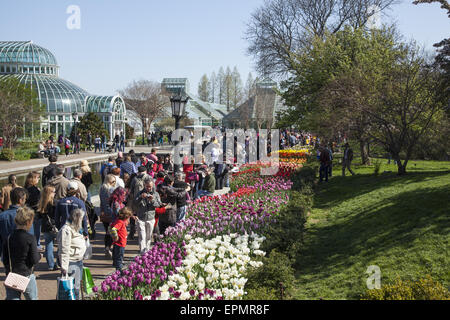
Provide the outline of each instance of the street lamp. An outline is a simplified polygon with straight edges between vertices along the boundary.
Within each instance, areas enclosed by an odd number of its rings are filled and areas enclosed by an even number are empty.
[[[184,97],[180,95],[176,95],[178,96],[173,96],[170,98],[172,110],[172,115],[175,119],[175,130],[179,129],[180,121],[183,116],[184,118],[185,110],[186,106],[190,98],[187,96]],[[174,164],[174,171],[175,173],[179,171],[180,165],[178,164]],[[178,139],[176,142],[175,140],[175,149],[179,143]]]

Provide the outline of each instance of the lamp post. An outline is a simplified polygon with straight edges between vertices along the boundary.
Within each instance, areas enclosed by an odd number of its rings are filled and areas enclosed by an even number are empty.
[[[74,119],[74,136],[73,140],[74,146],[74,153],[76,153],[78,149],[77,138],[77,125],[76,125],[78,114],[76,111],[72,113],[73,121]]]
[[[189,100],[188,96],[183,97],[180,93],[179,95],[173,96],[170,98],[172,110],[172,115],[175,119],[175,130],[179,129],[180,124],[180,120],[184,117],[186,105]],[[179,171],[180,165],[178,164],[174,164],[174,171],[175,173]],[[175,150],[179,143],[178,139],[176,142],[175,140]]]

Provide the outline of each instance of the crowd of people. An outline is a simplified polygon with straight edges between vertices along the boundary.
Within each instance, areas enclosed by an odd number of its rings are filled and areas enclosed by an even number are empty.
[[[81,161],[78,168],[72,171],[72,177],[67,177],[65,165],[59,164],[56,154],[49,155],[49,163],[41,172],[33,171],[28,174],[24,186],[17,185],[17,176],[10,175],[6,186],[1,189],[0,207],[0,254],[7,274],[12,271],[30,279],[27,289],[24,293],[25,299],[38,299],[36,279],[33,269],[44,255],[49,272],[60,271],[62,276],[69,276],[75,278],[75,291],[77,299],[80,299],[80,288],[83,269],[83,263],[90,241],[103,241],[106,259],[111,259],[116,270],[122,270],[124,266],[124,255],[127,240],[138,238],[139,250],[141,254],[149,250],[152,246],[169,227],[173,227],[185,218],[188,206],[194,199],[206,196],[213,196],[216,190],[221,190],[229,185],[229,174],[235,167],[230,164],[219,164],[217,150],[213,147],[212,156],[213,162],[207,163],[203,156],[201,164],[195,164],[194,159],[186,156],[177,172],[171,155],[159,155],[154,147],[149,154],[136,154],[132,149],[126,156],[120,150],[116,156],[110,156],[107,162],[102,165],[100,172],[102,182],[99,191],[99,207],[97,211],[92,202],[91,192],[93,181],[93,174],[87,161]],[[105,233],[103,239],[96,239],[96,224],[98,220],[103,226]],[[6,287],[7,299],[20,299],[21,293]],[[209,142],[218,145],[215,138]]]

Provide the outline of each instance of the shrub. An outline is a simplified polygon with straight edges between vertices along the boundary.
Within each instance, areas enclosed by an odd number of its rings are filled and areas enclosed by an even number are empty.
[[[286,254],[292,258],[299,252],[303,243],[303,237],[305,230],[305,225],[308,213],[311,209],[313,201],[312,195],[310,192],[312,188],[304,188],[305,192],[291,191],[289,203],[285,208],[281,210],[277,219],[277,223],[272,224],[266,228],[266,240],[263,245],[264,251],[269,252],[272,250],[277,250]]]
[[[270,288],[258,286],[255,286],[257,287],[251,289],[247,289],[247,293],[243,298],[243,300],[279,300],[280,291],[275,290]]]
[[[295,280],[294,271],[291,260],[288,256],[275,250],[273,250],[268,257],[262,258],[263,266],[256,269],[251,267],[247,272],[247,276],[248,280],[245,287],[245,291],[252,296],[246,298],[258,298],[269,297],[268,300],[281,299],[281,284],[285,289],[283,298],[289,298],[290,296],[289,292],[292,288]]]
[[[9,161],[13,161],[15,157],[15,154],[13,150],[11,149],[4,148],[1,153],[0,156],[0,160]]]
[[[450,293],[442,284],[434,280],[428,275],[425,279],[421,279],[417,281],[405,281],[398,279],[391,284],[384,286],[378,290],[377,289],[369,290],[362,296],[362,300],[450,300]]]
[[[291,178],[293,183],[293,185],[292,189],[295,190],[301,190],[306,187],[308,187],[313,188],[316,177],[316,173],[318,172],[318,166],[319,165],[311,163],[313,164],[308,164],[293,174]]]

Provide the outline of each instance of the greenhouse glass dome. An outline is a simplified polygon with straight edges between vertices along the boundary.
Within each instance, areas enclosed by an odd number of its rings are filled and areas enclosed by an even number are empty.
[[[61,134],[69,135],[74,123],[72,115],[76,111],[78,118],[89,112],[95,112],[103,121],[105,127],[108,131],[111,139],[116,133],[125,132],[126,110],[124,100],[119,96],[94,96],[69,81],[59,78],[59,67],[55,56],[48,50],[29,41],[0,41],[0,80],[15,76],[22,83],[28,85],[37,92],[40,102],[46,106],[46,113],[40,122],[40,134],[45,137],[50,134],[57,135]]]

